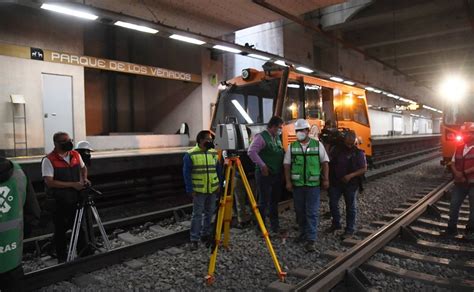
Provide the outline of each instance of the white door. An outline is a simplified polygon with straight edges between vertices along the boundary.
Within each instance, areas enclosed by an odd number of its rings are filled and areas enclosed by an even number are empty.
[[[72,94],[72,77],[70,76],[47,74],[42,74],[43,90],[43,109],[44,129],[45,153],[49,153],[54,148],[53,137],[54,133],[61,131],[69,134],[72,139],[73,137],[73,117]]]

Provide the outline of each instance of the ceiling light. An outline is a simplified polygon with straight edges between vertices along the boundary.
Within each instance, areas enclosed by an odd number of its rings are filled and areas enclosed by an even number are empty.
[[[347,80],[342,82],[348,85],[352,85],[350,86],[355,85],[355,82]]]
[[[117,21],[113,24],[117,26],[118,26],[135,30],[147,33],[155,34],[159,31],[158,30],[148,27],[135,24],[121,21]]]
[[[233,48],[225,46],[220,45],[216,45],[212,47],[215,49],[217,49],[223,51],[239,54],[237,53],[241,53],[241,50],[240,50]]]
[[[381,90],[375,89],[373,91],[374,93],[378,93],[378,94],[382,92]]]
[[[296,84],[288,84],[287,87],[292,88],[300,88],[300,85]]]
[[[174,34],[169,37],[169,38],[181,41],[198,45],[202,45],[206,43],[205,42],[197,39],[180,35],[176,34]]]
[[[91,20],[95,20],[99,17],[98,16],[93,14],[78,10],[57,5],[44,3],[41,7],[43,9],[52,11],[64,14],[81,18]]]
[[[276,64],[282,66],[286,66],[287,68],[286,62],[282,60],[278,60],[274,62]]]
[[[313,73],[314,71],[308,68],[300,66],[301,67],[297,67],[296,70],[306,73]]]
[[[338,82],[343,82],[344,80],[342,78],[334,76],[330,77],[330,80]]]
[[[374,91],[374,88],[372,87],[365,87],[365,90],[370,91]]]
[[[270,58],[268,58],[268,57],[256,54],[248,54],[248,56],[254,58],[266,61],[270,60]]]
[[[461,76],[457,75],[452,75],[454,76],[450,76],[446,77],[444,81],[440,84],[439,89],[442,94],[450,97],[450,99],[454,102],[458,102],[464,98],[465,97],[468,90],[468,84],[466,80],[466,79]]]

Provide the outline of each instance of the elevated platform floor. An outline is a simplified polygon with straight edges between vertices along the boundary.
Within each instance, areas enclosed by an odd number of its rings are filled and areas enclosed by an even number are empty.
[[[184,153],[192,147],[171,147],[169,148],[158,148],[136,149],[108,151],[97,151],[92,153],[92,164],[89,168],[89,174],[90,176],[111,174],[121,172],[157,168],[175,167],[181,163]],[[20,157],[12,158],[13,161],[18,162],[29,177],[34,182],[41,181],[41,161],[44,156],[32,156],[28,157]]]
[[[432,140],[440,139],[441,135],[442,134],[436,133],[438,134],[433,134],[411,135],[389,136],[373,136],[371,137],[373,146],[389,144],[394,144],[419,141]]]

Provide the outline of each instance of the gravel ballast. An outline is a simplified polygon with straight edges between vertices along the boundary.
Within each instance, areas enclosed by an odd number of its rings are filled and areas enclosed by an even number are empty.
[[[134,290],[168,290],[173,289],[177,291],[218,290],[240,290],[252,291],[265,289],[269,284],[277,279],[276,272],[262,237],[251,227],[243,230],[231,229],[231,248],[227,251],[221,248],[218,255],[216,270],[216,281],[213,286],[207,287],[204,282],[204,277],[207,273],[210,253],[202,244],[197,251],[191,252],[188,245],[177,247],[185,252],[173,254],[158,251],[148,256],[136,259],[145,264],[141,268],[133,269],[124,264],[112,266],[87,274],[95,278],[94,284],[84,287],[95,290],[127,291]],[[443,168],[439,166],[438,158],[407,170],[366,183],[364,193],[358,195],[357,228],[375,228],[369,225],[397,206],[427,187],[441,182],[445,176]],[[330,226],[332,220],[320,217],[318,237],[316,252],[307,253],[301,244],[293,241],[297,234],[294,211],[290,210],[281,214],[280,221],[281,228],[288,231],[288,239],[283,239],[279,236],[273,237],[272,242],[283,269],[289,271],[299,268],[315,271],[321,270],[331,259],[322,255],[329,250],[343,251],[348,248],[341,244],[340,232],[333,234],[327,234],[323,231]],[[58,283],[43,288],[42,291],[68,291],[80,288],[72,281]],[[320,214],[325,214],[328,210],[328,202],[323,191]],[[341,211],[343,227],[345,222],[344,206],[341,199]],[[297,281],[295,277],[289,277],[288,282],[293,284]],[[139,233],[149,238],[149,231]],[[424,285],[415,285],[410,286],[415,290]],[[380,284],[381,288],[387,286]]]

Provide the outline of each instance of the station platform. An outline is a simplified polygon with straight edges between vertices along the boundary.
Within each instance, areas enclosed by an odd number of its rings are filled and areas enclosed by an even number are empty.
[[[92,161],[91,165],[88,169],[90,176],[104,175],[122,172],[143,170],[157,168],[175,167],[181,163],[184,153],[192,147],[171,147],[157,148],[137,149],[106,151],[97,151],[92,153]],[[34,182],[42,181],[41,170],[41,161],[44,156],[30,156],[26,157],[17,157],[10,159],[20,164],[27,175]]]
[[[420,141],[433,140],[440,139],[441,135],[441,134],[437,133],[435,134],[431,134],[409,135],[387,136],[372,136],[371,138],[373,147],[374,146],[380,145],[395,144],[410,142]]]

